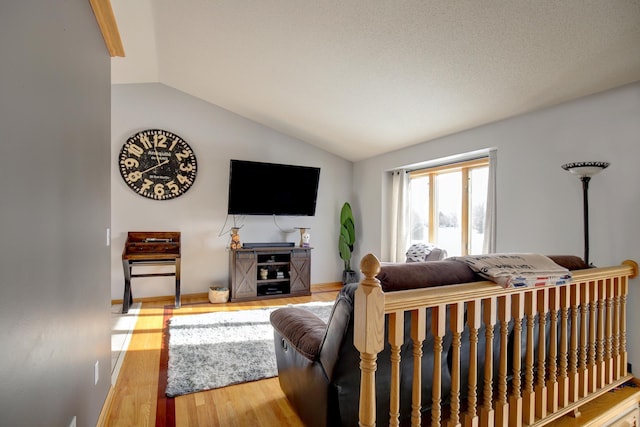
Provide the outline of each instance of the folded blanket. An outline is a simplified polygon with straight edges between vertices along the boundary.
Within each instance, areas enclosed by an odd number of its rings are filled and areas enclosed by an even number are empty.
[[[571,280],[572,276],[569,270],[555,263],[549,258],[540,254],[524,253],[505,253],[501,254],[473,255],[448,258],[466,264],[479,275],[504,287],[527,287],[564,284]]]

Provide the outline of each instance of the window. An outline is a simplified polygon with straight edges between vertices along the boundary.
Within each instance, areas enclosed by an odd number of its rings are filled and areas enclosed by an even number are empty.
[[[489,162],[488,157],[480,159],[413,171],[409,174],[410,206],[410,244],[419,243],[433,243],[447,251],[449,256],[453,256],[482,253],[484,236],[484,225],[487,197]]]

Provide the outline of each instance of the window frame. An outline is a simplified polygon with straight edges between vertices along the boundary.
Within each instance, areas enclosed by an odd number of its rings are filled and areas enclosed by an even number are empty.
[[[436,216],[436,184],[436,176],[442,174],[454,172],[461,172],[461,195],[462,199],[461,208],[461,251],[463,256],[469,254],[469,234],[470,230],[469,217],[470,195],[469,188],[470,170],[476,168],[485,167],[489,167],[489,156],[479,158],[414,170],[409,172],[409,179],[427,176],[429,177],[429,210],[428,214],[429,222],[428,237],[430,242],[435,242]]]

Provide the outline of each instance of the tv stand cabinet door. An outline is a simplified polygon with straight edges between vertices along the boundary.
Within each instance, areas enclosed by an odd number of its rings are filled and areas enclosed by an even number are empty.
[[[232,259],[231,266],[233,272],[231,284],[231,300],[255,299],[257,295],[257,286],[256,282],[257,266],[257,258],[255,252],[240,252],[232,251],[231,254]]]
[[[293,250],[291,254],[290,267],[290,292],[293,294],[301,294],[310,295],[310,265],[311,259],[310,254],[310,250]]]

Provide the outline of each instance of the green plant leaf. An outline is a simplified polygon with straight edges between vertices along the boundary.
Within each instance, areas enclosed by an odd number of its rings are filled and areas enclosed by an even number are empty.
[[[340,220],[341,224],[343,224],[348,220],[350,219],[353,224],[354,221],[352,211],[350,204],[347,202],[345,202],[342,207],[340,215]]]
[[[355,224],[351,207],[349,203],[345,202],[342,207],[340,214],[340,223],[339,250],[341,259],[344,261],[344,266],[345,270],[350,270],[350,262],[353,250],[354,250],[355,236]]]
[[[352,219],[347,219],[342,225],[342,229],[347,231],[347,236],[345,236],[347,243],[352,247],[355,242],[355,227],[354,223]]]
[[[348,229],[343,225],[340,229],[340,239],[345,240],[343,241],[347,244],[349,244],[350,240],[350,237]]]
[[[350,265],[351,255],[352,250],[349,246],[344,238],[343,234],[341,234],[339,240],[339,248],[340,258],[344,261],[345,269],[350,269]]]

